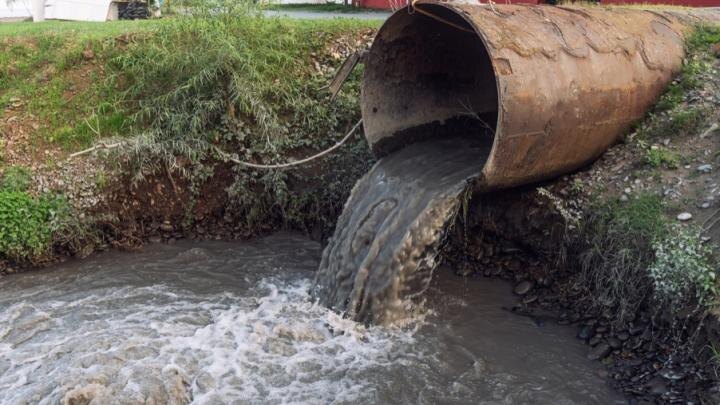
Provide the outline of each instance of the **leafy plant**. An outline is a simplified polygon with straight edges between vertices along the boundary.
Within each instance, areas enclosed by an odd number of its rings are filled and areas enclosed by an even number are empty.
[[[657,147],[653,148],[649,148],[646,152],[644,159],[646,163],[653,167],[659,167],[663,166],[669,169],[678,169],[680,162],[680,155],[677,153],[663,147]]]
[[[693,300],[697,300],[701,303],[706,303],[710,299],[716,297],[718,292],[716,273],[710,263],[711,249],[703,244],[700,233],[697,229],[683,227],[676,224],[671,227],[653,243],[655,258],[649,269],[649,273],[653,281],[655,298],[660,302],[668,305],[673,312],[677,312]]]
[[[28,190],[32,181],[32,176],[30,172],[27,168],[20,166],[11,166],[4,169],[4,172],[0,178],[0,190],[9,191],[15,191],[22,192]]]
[[[48,252],[51,246],[53,232],[57,231],[65,219],[68,207],[66,202],[62,197],[48,196],[41,198],[35,198],[24,192],[1,190],[0,195],[0,255],[13,260],[21,261],[38,259]]]

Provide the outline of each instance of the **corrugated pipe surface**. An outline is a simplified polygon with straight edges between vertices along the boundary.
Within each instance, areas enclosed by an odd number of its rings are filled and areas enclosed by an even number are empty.
[[[422,0],[414,3],[415,10],[404,8],[393,14],[380,29],[367,58],[362,90],[362,111],[367,139],[378,156],[425,137],[457,135],[459,131],[472,136],[493,137],[491,150],[478,187],[487,190],[520,185],[548,178],[577,169],[595,159],[630,129],[657,100],[682,65],[685,36],[696,23],[720,23],[720,9],[643,11],[638,9],[576,8],[547,6],[497,5],[492,6],[466,2]]]

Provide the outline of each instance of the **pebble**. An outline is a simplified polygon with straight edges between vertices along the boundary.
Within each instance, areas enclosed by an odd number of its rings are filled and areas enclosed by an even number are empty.
[[[610,346],[607,343],[603,342],[599,344],[588,353],[587,358],[590,360],[598,360],[602,359],[608,355],[612,350]]]
[[[174,227],[167,221],[164,222],[164,223],[160,225],[160,230],[164,232],[172,232],[174,231]]]
[[[621,332],[616,335],[616,336],[619,340],[624,342],[624,341],[628,340],[630,336],[629,333],[625,332]]]
[[[593,326],[587,325],[586,326],[582,326],[578,331],[577,336],[577,338],[583,340],[587,340],[591,338],[595,333],[595,329]]]
[[[609,338],[608,341],[609,346],[613,349],[618,349],[622,347],[622,343],[619,339],[615,338]]]
[[[525,280],[527,281],[523,281],[516,285],[514,289],[514,293],[522,296],[526,294],[531,291],[533,287],[533,283],[529,281]]]
[[[660,376],[655,376],[645,385],[649,388],[649,392],[656,395],[662,395],[666,393],[668,389],[665,383]]]
[[[687,221],[691,219],[692,218],[692,214],[688,212],[683,212],[679,214],[678,213],[677,219],[681,221]]]
[[[159,236],[152,236],[148,239],[150,243],[158,243],[162,242],[162,238]]]
[[[702,165],[697,167],[697,171],[703,173],[708,173],[712,171],[713,167],[711,164],[704,164]]]
[[[538,296],[536,295],[532,295],[525,297],[522,302],[524,303],[522,304],[528,305],[534,303],[536,300],[537,302]]]

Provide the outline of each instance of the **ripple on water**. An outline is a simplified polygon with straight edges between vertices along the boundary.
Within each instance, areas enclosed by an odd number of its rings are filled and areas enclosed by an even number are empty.
[[[543,359],[566,362],[549,368],[543,377],[502,364],[506,360],[491,354],[497,347],[483,344],[487,339],[504,340],[496,335],[483,335],[483,316],[497,325],[500,319],[466,296],[443,293],[441,303],[430,299],[433,310],[403,329],[383,327],[366,328],[312,303],[307,291],[320,254],[318,245],[296,236],[280,235],[239,244],[213,243],[154,246],[144,253],[109,253],[49,270],[17,275],[0,280],[0,404],[93,404],[360,403],[462,403],[466,401],[492,403],[573,403],[573,398],[591,398],[586,402],[607,403],[611,397],[589,377],[591,366],[575,358],[545,357],[540,352],[534,364],[543,364]],[[542,329],[520,328],[513,323],[506,330],[527,334],[526,341],[544,333]],[[465,324],[478,325],[469,331],[460,327]],[[577,377],[577,385],[562,382]],[[569,331],[565,340],[573,342]]]

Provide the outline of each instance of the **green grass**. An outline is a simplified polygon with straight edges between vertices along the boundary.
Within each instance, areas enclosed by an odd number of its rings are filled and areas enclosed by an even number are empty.
[[[644,157],[645,163],[655,168],[663,167],[669,169],[677,169],[680,164],[680,156],[678,153],[663,147],[659,147],[655,148],[648,148]]]
[[[572,266],[580,269],[576,285],[586,292],[585,296],[589,306],[604,313],[610,313],[618,324],[632,320],[645,300],[652,295],[652,286],[647,269],[654,257],[652,243],[663,235],[669,223],[664,213],[665,208],[660,197],[648,194],[642,194],[624,202],[616,199],[608,201],[595,201],[582,218],[577,233],[578,237],[571,240],[569,261]]]
[[[686,104],[684,99],[685,95],[700,88],[703,84],[703,76],[711,74],[715,58],[710,52],[710,46],[720,41],[720,26],[697,25],[686,39],[686,60],[678,77],[668,88],[642,124],[638,128],[638,140],[646,141],[663,137],[681,137],[695,134],[702,130],[711,114],[711,110],[701,107],[691,107]]]
[[[357,7],[346,5],[339,3],[312,4],[308,3],[302,3],[300,4],[269,4],[261,6],[262,8],[267,10],[288,11],[301,11],[322,12],[345,13],[375,12],[382,13],[387,13],[387,10],[381,10]]]
[[[156,21],[126,21],[99,23],[50,21],[43,23],[16,23],[0,24],[0,83],[0,118],[15,115],[22,120],[30,120],[40,127],[32,133],[31,145],[55,144],[70,152],[87,147],[100,137],[121,135],[129,129],[128,110],[115,102],[117,83],[106,75],[105,66],[108,60],[121,53],[125,42],[116,42],[120,34],[146,32],[163,24]],[[15,100],[20,100],[22,107],[11,111],[4,111]]]
[[[11,166],[4,169],[4,173],[0,177],[0,189],[7,191],[20,192],[27,191],[30,187],[32,179],[32,175],[27,168],[19,166]]]
[[[117,36],[128,33],[133,33],[152,29],[163,23],[163,20],[126,20],[103,22],[83,22],[50,20],[41,23],[25,22],[20,22],[4,23],[0,24],[0,38],[35,37],[63,35],[67,39],[77,40],[100,39]]]
[[[654,110],[657,111],[669,111],[681,105],[683,101],[683,95],[689,91],[696,89],[701,85],[701,75],[708,72],[712,67],[714,56],[709,53],[709,48],[714,44],[720,42],[720,26],[704,25],[698,25],[692,31],[685,41],[686,60],[679,75],[679,80],[671,83],[666,92],[660,100]]]
[[[40,147],[51,144],[72,152],[105,138],[123,138],[127,144],[111,151],[116,166],[104,168],[93,180],[100,189],[117,180],[117,173],[129,174],[139,181],[148,176],[166,176],[170,173],[180,187],[188,187],[191,197],[183,202],[188,213],[200,198],[203,182],[221,177],[230,181],[228,188],[220,187],[217,194],[240,229],[249,232],[281,226],[328,232],[355,180],[373,163],[365,140],[359,135],[334,155],[317,162],[309,174],[300,170],[270,171],[249,170],[224,164],[220,150],[243,160],[261,163],[285,162],[331,146],[359,119],[360,68],[356,69],[337,99],[331,103],[325,87],[342,60],[332,58],[324,48],[341,37],[360,35],[378,27],[380,22],[345,19],[323,20],[296,20],[284,18],[262,18],[233,4],[220,11],[196,10],[189,16],[172,18],[162,22],[122,23],[108,27],[92,24],[61,23],[5,26],[0,44],[0,114],[18,98],[24,104],[17,115],[34,114],[41,126],[33,132],[31,143]],[[21,192],[6,190],[4,195],[8,228],[0,237],[0,243],[10,243],[0,255],[20,260],[33,260],[52,246],[75,243],[88,230],[69,220],[57,225],[33,225],[31,234],[15,237],[23,216],[10,217],[14,211],[46,219],[45,197],[33,197]],[[138,31],[142,34],[126,36],[119,42],[116,36]],[[87,50],[94,52],[91,59],[82,54]],[[98,30],[81,33],[86,27]],[[327,67],[318,72],[317,63]]]
[[[332,103],[323,88],[332,79],[332,71],[316,71],[316,62],[336,67],[342,60],[329,60],[323,49],[335,38],[376,27],[378,23],[355,20],[297,20],[282,18],[264,18],[233,13],[174,20],[160,27],[155,35],[138,40],[111,61],[112,72],[122,76],[127,86],[121,101],[139,111],[133,118],[140,130],[131,146],[119,152],[122,158],[129,157],[130,169],[138,180],[169,169],[188,181],[192,190],[214,175],[217,161],[222,159],[222,153],[228,153],[241,160],[259,163],[280,163],[331,146],[359,119],[360,68],[353,73],[339,97]],[[271,222],[270,218],[280,211],[285,222],[303,222],[289,214],[300,211],[291,207],[302,204],[290,190],[295,175],[286,173],[242,169],[238,167],[233,170],[233,183],[228,189],[233,204],[232,211],[237,214],[241,225],[253,228]]]

